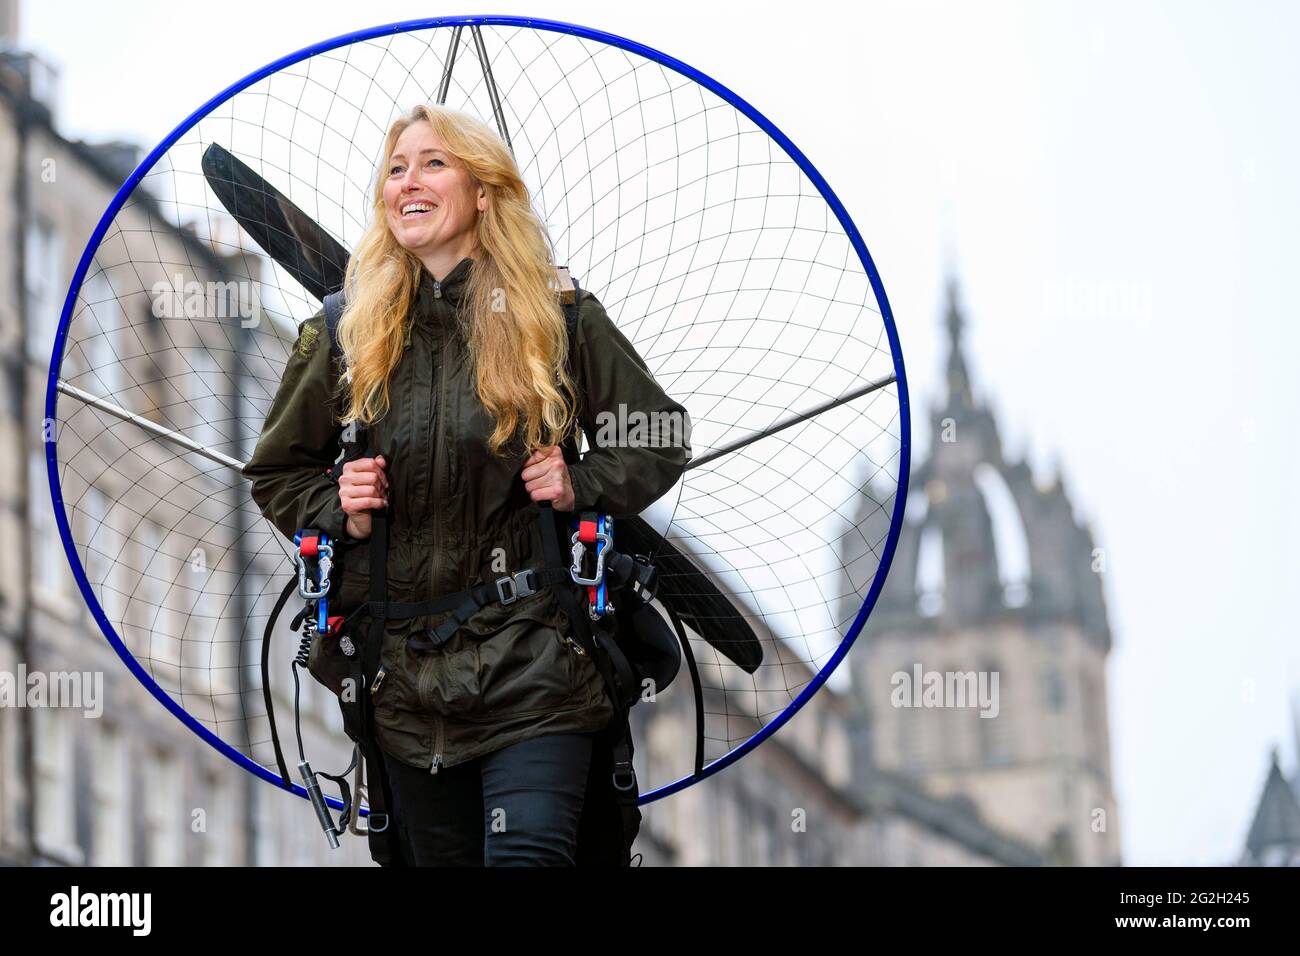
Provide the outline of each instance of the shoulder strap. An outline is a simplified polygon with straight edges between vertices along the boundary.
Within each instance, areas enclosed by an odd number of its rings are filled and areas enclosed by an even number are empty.
[[[576,339],[578,322],[579,304],[581,289],[577,278],[571,276],[574,288],[574,299],[572,303],[565,304],[564,308],[569,345],[569,354],[570,372],[572,372],[572,362]]]
[[[573,303],[564,303],[563,309],[565,314],[568,340],[568,352],[566,358],[566,371],[576,384],[575,356],[579,315],[579,304],[581,289],[576,277],[570,276],[574,289]],[[577,429],[562,446],[566,462],[575,462],[580,458],[579,451],[580,441]]]
[[[345,291],[341,289],[327,295],[324,300],[324,304],[326,320],[326,328],[329,334],[331,353],[337,356],[341,351],[338,339],[338,325],[346,302]]]

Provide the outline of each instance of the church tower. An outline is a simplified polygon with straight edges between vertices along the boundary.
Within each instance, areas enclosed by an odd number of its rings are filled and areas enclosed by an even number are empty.
[[[1105,663],[1112,644],[1103,592],[1105,557],[1085,523],[1077,523],[1059,474],[1045,488],[1034,484],[1027,462],[1005,460],[996,422],[986,402],[975,394],[962,345],[964,319],[955,280],[948,280],[946,322],[949,344],[945,402],[932,410],[929,454],[912,469],[905,523],[884,589],[851,658],[855,698],[864,709],[871,759],[880,767],[913,776],[932,794],[971,803],[985,820],[1043,849],[1050,860],[1067,865],[1118,865],[1120,852],[1111,775]]]

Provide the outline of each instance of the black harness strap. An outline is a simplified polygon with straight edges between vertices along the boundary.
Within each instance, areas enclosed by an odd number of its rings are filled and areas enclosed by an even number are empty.
[[[352,759],[348,767],[339,774],[333,774],[323,771],[314,771],[317,775],[333,781],[340,788],[341,798],[344,805],[340,815],[338,826],[340,831],[348,827],[352,820],[353,813],[359,809],[353,802],[353,793],[347,779],[347,774],[351,773],[357,765],[359,758],[360,746],[354,746]]]
[[[692,683],[695,707],[695,744],[694,767],[697,776],[703,773],[704,739],[704,708],[701,682],[696,661],[692,650],[690,641],[686,633],[680,616],[670,603],[664,603],[665,608],[671,620],[683,651],[683,655],[687,661]]]
[[[630,746],[630,730],[627,726],[628,712],[639,691],[632,668],[615,641],[601,640],[599,634],[590,627],[587,616],[566,584],[561,583],[556,586],[557,601],[568,618],[583,648],[597,666],[610,694],[616,713],[616,718],[623,726],[619,739],[614,742],[613,783],[621,794],[631,794],[634,801],[637,790]],[[548,565],[562,564],[554,511],[549,501],[538,502],[543,549]]]
[[[437,627],[423,629],[424,638],[407,642],[413,649],[426,651],[438,649],[478,611],[489,604],[498,603],[507,606],[548,586],[570,578],[566,568],[547,567],[520,571],[462,591],[419,602],[376,602],[372,600],[361,605],[348,614],[339,627],[344,632],[360,615],[379,612],[386,621],[437,615],[449,611],[453,614]]]
[[[329,337],[332,355],[338,355],[341,351],[338,338],[338,327],[345,304],[345,292],[341,289],[327,295],[323,301],[325,312],[326,326]]]
[[[369,635],[362,648],[361,687],[357,688],[360,721],[358,745],[366,762],[366,780],[371,783],[368,788],[369,808],[368,833],[383,833],[390,823],[387,807],[386,783],[382,759],[374,734],[373,707],[375,694],[383,681],[382,650],[386,620],[388,528],[387,508],[371,511],[372,531],[369,544],[371,563],[370,569],[372,618]]]
[[[289,597],[297,591],[298,583],[296,577],[290,579],[282,591],[269,617],[264,630],[261,652],[261,675],[264,700],[276,759],[285,789],[293,789],[287,764],[283,755],[275,720],[275,712],[270,683],[269,666],[269,654],[274,626]]]

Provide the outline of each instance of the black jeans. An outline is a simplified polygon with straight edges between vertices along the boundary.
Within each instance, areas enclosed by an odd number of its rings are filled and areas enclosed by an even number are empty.
[[[392,793],[392,817],[404,844],[409,864],[420,866],[573,866],[578,833],[595,733],[542,735],[433,773],[384,755]]]

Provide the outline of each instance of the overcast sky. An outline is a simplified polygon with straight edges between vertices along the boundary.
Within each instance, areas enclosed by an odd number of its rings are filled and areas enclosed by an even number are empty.
[[[1280,3],[863,3],[845,20],[841,3],[627,3],[494,0],[489,12],[541,16],[607,30],[674,55],[739,93],[784,131],[816,165],[852,215],[876,261],[897,319],[913,396],[916,461],[925,453],[929,404],[939,396],[943,340],[939,321],[945,264],[954,263],[968,310],[970,359],[977,392],[993,402],[1012,458],[1025,453],[1043,478],[1059,460],[1068,492],[1107,554],[1106,590],[1116,642],[1110,669],[1110,715],[1119,822],[1127,864],[1232,863],[1240,851],[1275,743],[1289,772],[1296,761],[1288,697],[1300,689],[1300,648],[1291,614],[1300,564],[1292,417],[1297,407],[1295,269],[1300,158],[1294,112],[1300,62],[1291,48],[1300,31],[1300,6]],[[265,63],[322,39],[384,22],[473,11],[473,7],[385,2],[268,3],[227,0],[223,4],[23,2],[22,40],[59,66],[58,126],[70,138],[131,138],[149,149],[212,95]]]

